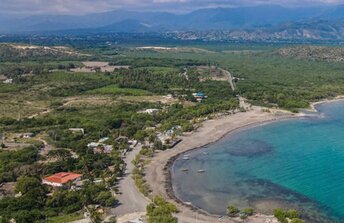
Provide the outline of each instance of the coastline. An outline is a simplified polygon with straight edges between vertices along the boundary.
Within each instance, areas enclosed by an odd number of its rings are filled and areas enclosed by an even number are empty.
[[[194,221],[196,217],[199,223],[213,222],[218,221],[219,217],[182,201],[175,196],[171,179],[170,167],[181,154],[192,151],[217,142],[226,136],[235,132],[240,131],[246,128],[250,128],[271,123],[271,122],[307,117],[307,115],[303,113],[295,114],[287,111],[276,109],[270,109],[271,112],[265,112],[262,107],[253,107],[251,111],[237,113],[233,115],[225,116],[203,122],[201,127],[189,135],[181,137],[183,141],[172,149],[164,151],[158,152],[154,157],[146,169],[146,176],[145,178],[152,190],[153,195],[163,196],[168,201],[176,205],[180,212],[176,216],[179,220],[179,222],[189,222]],[[247,222],[257,223],[270,222],[277,222],[273,216],[267,215],[257,214],[249,218]],[[239,219],[222,218],[222,222],[240,222]]]
[[[171,167],[176,159],[183,154],[217,142],[223,138],[238,131],[241,131],[246,129],[268,124],[279,121],[288,120],[296,118],[304,118],[318,116],[313,114],[309,114],[302,112],[296,114],[285,110],[277,109],[269,109],[271,112],[266,112],[263,107],[254,106],[250,111],[237,113],[233,115],[229,115],[218,117],[203,122],[201,127],[190,134],[182,136],[182,142],[172,149],[158,152],[154,157],[146,169],[146,180],[152,190],[152,194],[160,196],[164,198],[169,202],[175,204],[180,211],[176,216],[179,220],[179,222],[186,223],[194,221],[196,218],[198,223],[217,222],[220,216],[209,213],[208,212],[183,201],[176,197],[173,190],[173,185],[171,181]],[[274,216],[257,213],[253,216],[249,217],[246,222],[251,223],[278,223]],[[344,100],[344,96],[338,96],[332,99],[327,99],[316,102],[312,102],[309,109],[303,111],[319,112],[316,107],[321,104],[335,102]],[[221,222],[235,223],[236,222],[243,222],[238,218],[222,218]]]
[[[337,96],[331,99],[326,99],[315,102],[312,102],[310,105],[311,108],[310,109],[306,109],[306,111],[318,112],[318,110],[316,108],[317,105],[320,105],[326,103],[336,102],[344,100],[344,95],[339,95],[341,96]]]

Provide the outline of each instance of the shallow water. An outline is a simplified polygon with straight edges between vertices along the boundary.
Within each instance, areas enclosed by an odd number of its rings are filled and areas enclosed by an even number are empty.
[[[257,211],[269,214],[277,207],[290,208],[296,208],[302,211],[303,217],[312,222],[344,222],[344,101],[319,105],[317,109],[324,114],[323,118],[313,118],[292,120],[277,122],[256,127],[231,134],[216,143],[204,148],[186,154],[190,156],[189,160],[183,159],[183,155],[178,158],[172,167],[172,176],[173,188],[177,197],[186,202],[191,202],[193,205],[215,214],[225,214],[226,207],[231,204],[241,207],[252,207]],[[197,172],[205,169],[204,173]]]

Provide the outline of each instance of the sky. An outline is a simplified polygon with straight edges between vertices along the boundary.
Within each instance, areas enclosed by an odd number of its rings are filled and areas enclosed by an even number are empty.
[[[108,11],[119,9],[155,11],[166,11],[180,13],[191,11],[201,8],[218,7],[227,7],[250,6],[262,4],[277,4],[289,7],[308,6],[323,4],[344,4],[344,0],[0,0],[0,16],[9,14],[18,15],[60,14],[78,15]]]

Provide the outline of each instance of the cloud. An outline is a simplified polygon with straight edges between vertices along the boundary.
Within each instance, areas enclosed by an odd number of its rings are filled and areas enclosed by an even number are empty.
[[[200,8],[211,7],[217,7],[219,6],[226,7],[247,6],[261,4],[278,4],[288,6],[309,6],[319,4],[344,4],[344,0],[1,0],[0,14],[26,14],[69,14],[73,15],[78,14],[83,14],[107,11],[118,9],[147,10],[155,11],[159,10],[181,12],[188,11]]]

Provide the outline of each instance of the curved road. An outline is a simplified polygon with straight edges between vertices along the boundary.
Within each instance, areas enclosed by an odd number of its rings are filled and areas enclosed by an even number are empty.
[[[222,71],[220,72],[226,73],[224,74],[228,77],[228,81],[231,87],[232,91],[235,91],[235,85],[233,81],[233,77],[231,73],[227,70],[220,68],[218,69]]]

